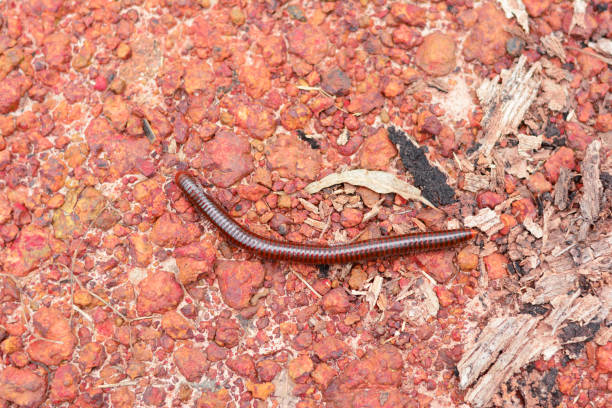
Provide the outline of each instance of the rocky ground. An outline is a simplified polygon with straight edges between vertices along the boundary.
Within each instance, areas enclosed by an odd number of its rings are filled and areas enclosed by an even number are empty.
[[[0,0],[0,407],[437,407],[441,406],[612,407],[612,98],[612,5],[609,0],[395,1],[171,0]],[[470,227],[480,230],[477,240],[457,249],[347,265],[312,266],[260,260],[236,248],[195,212],[173,180],[178,170],[190,170],[239,223],[264,236],[296,242],[335,244],[411,232]],[[325,187],[312,184],[328,176],[342,181]]]

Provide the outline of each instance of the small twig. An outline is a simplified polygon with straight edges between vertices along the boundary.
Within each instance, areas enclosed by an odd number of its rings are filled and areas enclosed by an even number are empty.
[[[82,315],[85,318],[91,322],[93,322],[93,318],[86,313],[78,307],[77,306],[73,304],[72,307],[72,309],[76,311]]]
[[[97,388],[116,388],[124,386],[129,386],[138,385],[139,383],[138,381],[132,380],[126,380],[113,384],[102,384],[97,386]]]
[[[303,277],[292,269],[291,268],[291,272],[308,287],[317,297],[322,298],[322,295],[317,292]]]
[[[596,58],[609,65],[612,65],[612,59],[608,58],[602,56],[582,49],[577,47],[569,46],[567,48],[590,56]]]

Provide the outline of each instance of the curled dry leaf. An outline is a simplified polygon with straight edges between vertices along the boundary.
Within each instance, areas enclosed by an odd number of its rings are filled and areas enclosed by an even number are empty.
[[[305,189],[306,193],[313,194],[323,189],[337,184],[348,183],[353,185],[366,187],[380,194],[395,193],[407,200],[417,200],[430,207],[435,208],[434,205],[421,195],[421,191],[417,188],[406,182],[401,180],[392,174],[380,171],[371,171],[363,169],[359,169],[336,173],[331,174],[318,181],[309,184]]]

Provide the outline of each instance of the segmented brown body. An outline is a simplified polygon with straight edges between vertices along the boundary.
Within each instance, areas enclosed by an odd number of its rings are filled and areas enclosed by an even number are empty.
[[[247,230],[238,224],[204,192],[203,188],[192,176],[184,172],[179,172],[176,176],[176,183],[184,192],[195,207],[203,214],[235,244],[264,258],[314,264],[327,264],[344,263],[438,250],[452,247],[474,238],[478,232],[470,229],[462,229],[401,235],[381,238],[333,246],[325,246],[287,242],[266,238]]]

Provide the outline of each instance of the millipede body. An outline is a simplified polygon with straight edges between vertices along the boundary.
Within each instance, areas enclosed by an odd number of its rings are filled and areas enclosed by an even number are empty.
[[[233,243],[263,258],[303,263],[320,264],[328,264],[345,263],[439,250],[449,248],[472,239],[476,236],[477,232],[471,229],[461,229],[400,235],[380,238],[333,246],[324,246],[312,244],[294,243],[266,238],[247,230],[238,224],[210,197],[206,193],[198,181],[186,172],[178,172],[175,178],[176,183],[186,195],[192,204],[216,226]]]

